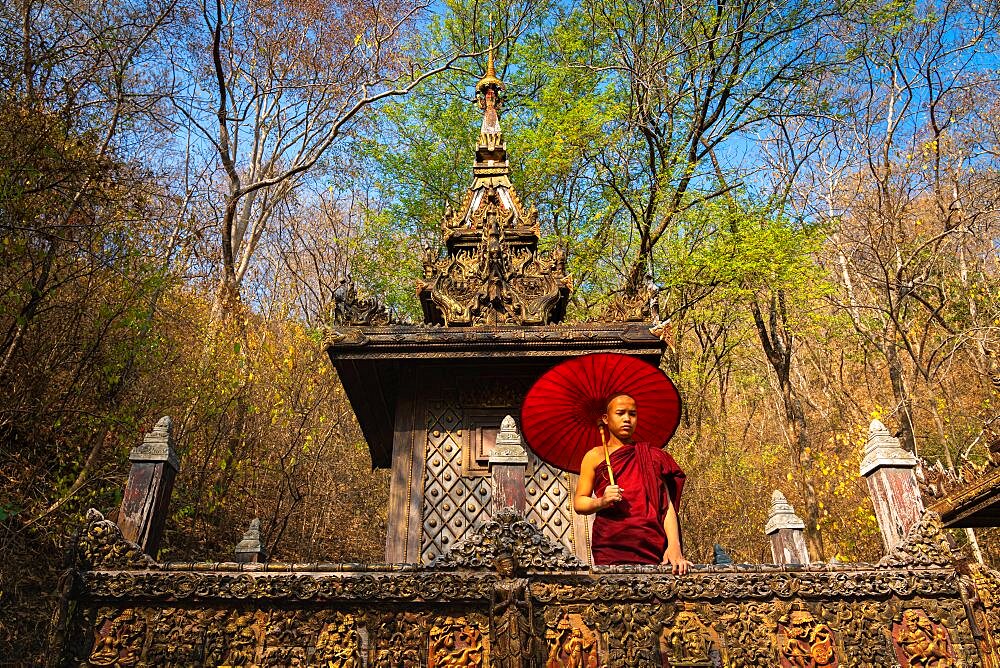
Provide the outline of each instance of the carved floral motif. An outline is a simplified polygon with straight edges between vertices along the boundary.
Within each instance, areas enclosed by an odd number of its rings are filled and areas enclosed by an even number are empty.
[[[882,565],[902,567],[911,566],[948,566],[955,561],[956,555],[947,536],[944,532],[940,517],[935,513],[926,511],[918,523],[911,527],[904,541],[878,562]]]
[[[214,617],[211,611],[203,611],[172,607],[165,607],[148,613],[150,633],[148,647],[145,652],[144,664],[160,666],[177,666],[196,665],[202,661],[204,643],[201,636],[207,622]]]
[[[427,629],[423,617],[414,613],[405,613],[398,615],[381,613],[375,616],[374,623],[368,626],[374,630],[372,638],[374,646],[372,668],[418,668],[425,665]]]
[[[355,624],[355,618],[349,614],[327,621],[322,627],[316,640],[315,653],[310,663],[327,668],[359,668],[363,665],[361,655],[359,634]]]
[[[236,666],[250,665],[256,663],[256,651],[261,638],[261,630],[257,615],[250,611],[239,611],[231,620],[230,625],[227,629],[229,641],[229,645],[225,654],[226,658],[225,664]]]
[[[719,616],[726,631],[726,639],[729,652],[729,658],[733,666],[767,666],[775,664],[772,630],[776,627],[773,620],[774,606],[763,603],[742,601],[722,604]]]
[[[521,568],[536,571],[552,571],[585,569],[586,565],[569,552],[565,547],[544,535],[541,530],[526,521],[514,509],[504,509],[490,521],[480,527],[432,562],[431,567],[438,569],[463,568],[494,568],[498,556],[502,554],[510,555]]]
[[[81,569],[90,570],[119,568],[136,569],[152,569],[157,568],[156,562],[142,551],[138,545],[125,540],[120,529],[115,523],[105,519],[101,513],[94,509],[89,509],[86,516],[86,523],[76,544],[76,558]]]

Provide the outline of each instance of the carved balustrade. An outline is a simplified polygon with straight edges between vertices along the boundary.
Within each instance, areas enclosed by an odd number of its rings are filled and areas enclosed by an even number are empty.
[[[658,566],[588,567],[513,511],[504,511],[428,565],[405,564],[157,563],[122,538],[119,528],[93,511],[76,547],[76,567],[69,576],[62,613],[54,627],[53,665],[232,665],[442,668],[451,666],[521,668],[792,666],[996,666],[1000,574],[984,569],[958,568],[937,517],[928,513],[900,546],[877,564],[703,566],[681,578]]]

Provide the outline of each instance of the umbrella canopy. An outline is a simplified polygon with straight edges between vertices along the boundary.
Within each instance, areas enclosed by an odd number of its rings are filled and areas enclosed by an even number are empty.
[[[525,397],[521,411],[521,423],[523,436],[534,453],[549,464],[578,474],[583,456],[589,450],[602,444],[598,425],[609,397],[621,393],[629,394],[636,402],[638,411],[634,440],[661,448],[673,434],[679,423],[681,402],[674,383],[660,369],[635,357],[613,353],[596,353],[570,359],[552,368],[536,381]]]

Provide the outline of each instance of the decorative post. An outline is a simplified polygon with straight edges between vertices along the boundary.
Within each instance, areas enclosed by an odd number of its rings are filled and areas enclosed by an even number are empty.
[[[489,457],[489,467],[492,478],[492,499],[491,512],[494,517],[504,508],[513,508],[518,514],[523,515],[526,508],[525,473],[527,465],[527,454],[522,445],[522,440],[513,417],[508,414],[503,420],[493,448]]]
[[[764,533],[770,537],[773,559],[775,564],[782,565],[810,564],[810,560],[804,536],[805,523],[795,512],[793,508],[781,491],[774,490],[768,519]]]
[[[251,522],[248,529],[243,535],[242,539],[237,545],[235,549],[235,558],[238,563],[260,563],[267,560],[261,541],[260,524],[259,518],[254,518]]]
[[[867,481],[876,516],[887,552],[901,543],[911,527],[919,521],[924,509],[915,471],[918,462],[914,455],[903,449],[898,441],[879,420],[873,420],[871,426],[859,472]]]
[[[129,456],[131,466],[118,518],[118,524],[125,538],[137,544],[145,553],[154,558],[158,550],[168,512],[169,501],[175,476],[179,469],[179,460],[173,448],[172,437],[172,421],[168,415],[158,421],[152,431],[146,434],[141,444],[132,450]]]
[[[733,562],[732,558],[724,548],[716,542],[713,547],[713,565],[732,565]]]

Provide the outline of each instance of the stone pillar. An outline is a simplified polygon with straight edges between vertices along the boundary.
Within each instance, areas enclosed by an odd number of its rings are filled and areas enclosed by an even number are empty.
[[[494,517],[504,508],[513,508],[521,515],[525,514],[526,506],[525,475],[527,464],[527,454],[522,445],[522,440],[513,417],[508,414],[503,420],[493,448],[489,457],[489,467],[492,478],[492,499],[491,512]]]
[[[780,565],[788,565],[809,564],[810,560],[804,536],[805,525],[802,519],[795,514],[794,510],[780,490],[775,490],[772,495],[772,501],[768,519],[765,529],[765,533],[770,539],[774,563]]]
[[[915,456],[902,448],[899,442],[880,421],[876,420],[871,423],[868,440],[865,446],[863,459],[860,466],[860,475],[866,478],[875,513],[887,552],[901,543],[911,527],[919,521],[924,509],[915,471],[918,462]]]
[[[243,535],[242,539],[237,545],[235,549],[235,558],[238,563],[261,563],[267,560],[261,541],[260,526],[260,522],[258,518],[254,518],[251,522],[248,529]]]
[[[172,423],[170,418],[165,416],[158,421],[153,430],[145,436],[142,443],[131,451],[129,458],[131,466],[118,518],[118,524],[125,538],[137,544],[145,553],[154,558],[158,550],[168,512],[169,501],[175,476],[179,469],[179,461],[172,444]]]

